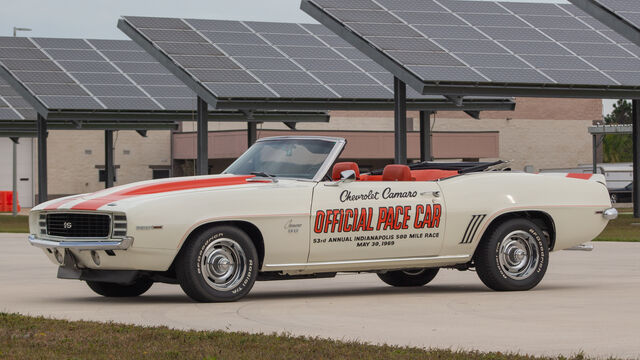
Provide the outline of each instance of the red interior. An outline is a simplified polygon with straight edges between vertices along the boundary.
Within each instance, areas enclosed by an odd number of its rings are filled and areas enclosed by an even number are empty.
[[[423,170],[409,170],[409,176],[406,175],[405,170],[397,170],[405,165],[397,165],[387,165],[382,173],[387,170],[388,167],[396,168],[396,170],[390,170],[396,172],[400,171],[403,175],[396,180],[392,180],[388,179],[384,181],[433,181],[446,178],[453,176],[458,175],[458,171],[454,170],[427,169]],[[355,170],[357,175],[359,174],[357,164],[344,162],[342,163],[336,163],[333,168],[332,177],[334,181],[339,179],[340,172],[346,170],[351,169]],[[357,178],[361,181],[383,181],[383,177],[383,175],[376,175],[362,174]],[[388,175],[391,176],[390,172]]]

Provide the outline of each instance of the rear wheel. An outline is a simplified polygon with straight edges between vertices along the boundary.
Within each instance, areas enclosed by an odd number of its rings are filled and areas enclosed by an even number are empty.
[[[386,272],[377,274],[382,281],[392,286],[401,287],[416,287],[425,285],[435,278],[440,268],[422,268],[420,269],[412,269]]]
[[[256,279],[258,271],[258,258],[256,249],[248,235],[241,230],[231,226],[217,226],[206,230],[186,244],[179,256],[176,263],[176,271],[179,284],[188,296],[199,302],[222,302],[238,300],[247,294],[251,289]]]
[[[536,286],[543,278],[547,268],[549,255],[548,242],[541,229],[532,221],[525,219],[513,219],[504,222],[496,227],[478,246],[475,257],[475,263],[478,276],[485,285],[494,290],[501,291],[507,291],[528,290]]]
[[[87,281],[87,285],[97,294],[107,297],[135,297],[143,294],[152,286],[153,282],[152,280],[145,278],[139,278],[133,284],[125,285],[114,283],[91,281]]]

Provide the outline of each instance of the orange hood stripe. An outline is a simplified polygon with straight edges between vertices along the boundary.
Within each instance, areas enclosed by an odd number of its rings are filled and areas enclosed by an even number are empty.
[[[91,199],[82,202],[75,205],[70,209],[77,210],[95,210],[109,203],[135,196],[145,195],[169,192],[192,189],[246,184],[248,178],[255,177],[252,175],[247,176],[237,176],[216,178],[189,180],[182,180],[159,183],[151,184],[147,184],[130,187],[104,196]]]

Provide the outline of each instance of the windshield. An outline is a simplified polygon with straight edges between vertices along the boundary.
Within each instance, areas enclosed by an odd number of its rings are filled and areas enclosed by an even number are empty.
[[[259,141],[252,146],[223,172],[227,174],[270,176],[306,179],[313,179],[322,167],[336,144],[335,141],[320,139],[279,138],[275,139]]]

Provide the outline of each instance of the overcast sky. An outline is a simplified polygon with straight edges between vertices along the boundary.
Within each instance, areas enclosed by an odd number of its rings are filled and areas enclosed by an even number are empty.
[[[214,19],[260,21],[297,22],[316,22],[299,9],[300,0],[66,0],[62,1],[42,0],[2,0],[4,4],[0,13],[0,36],[11,36],[13,27],[26,27],[34,30],[19,34],[24,36],[39,37],[100,38],[109,39],[128,39],[115,25],[120,15],[160,16]],[[531,2],[543,2],[566,3],[562,0],[539,0]],[[606,101],[605,112],[609,112],[610,102]]]

